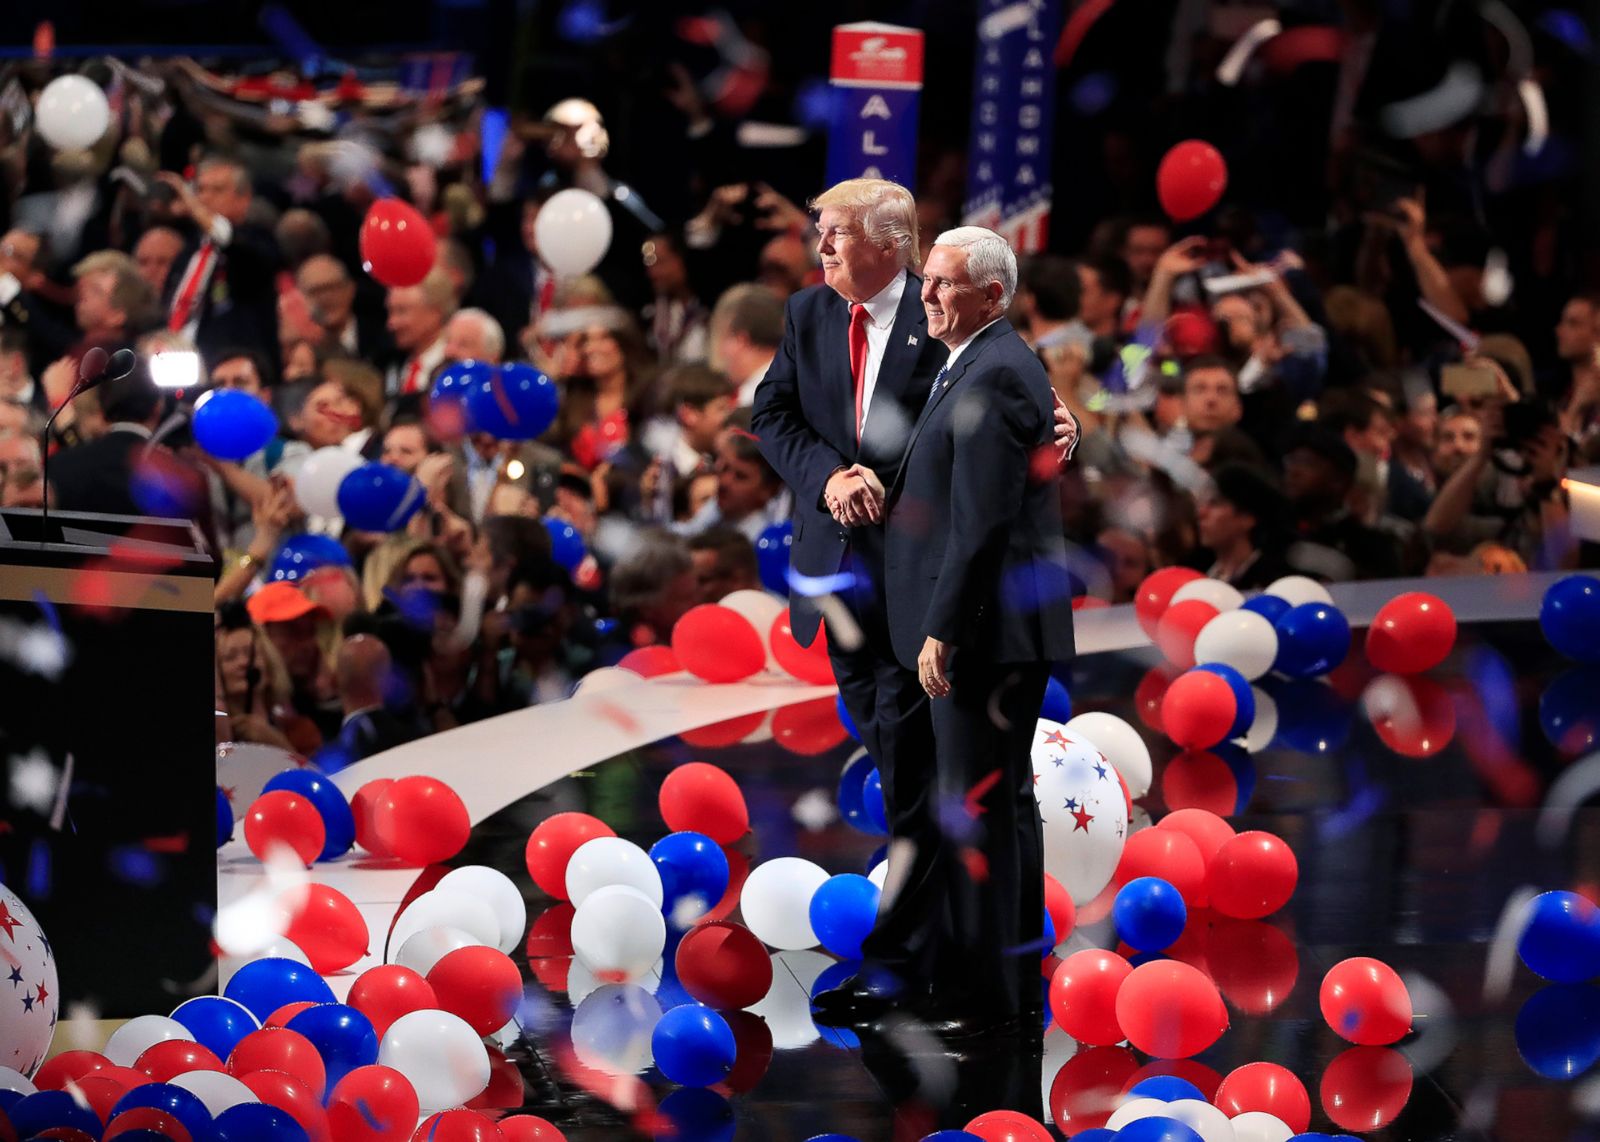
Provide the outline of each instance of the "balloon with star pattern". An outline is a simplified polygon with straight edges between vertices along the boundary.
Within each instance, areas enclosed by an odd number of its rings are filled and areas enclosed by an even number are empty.
[[[44,1061],[56,1027],[58,1006],[58,977],[51,945],[26,905],[4,885],[0,885],[0,1067],[7,1067],[31,1077]]]
[[[1088,904],[1107,886],[1116,870],[1128,832],[1127,805],[1115,770],[1103,754],[1081,734],[1070,733],[1060,724],[1040,718],[1031,751],[1035,790],[1042,824],[1046,871],[1062,883],[1077,905]]]

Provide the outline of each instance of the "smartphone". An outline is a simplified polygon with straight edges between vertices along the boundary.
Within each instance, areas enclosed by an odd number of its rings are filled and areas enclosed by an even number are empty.
[[[1441,370],[1441,388],[1445,394],[1459,401],[1467,401],[1493,397],[1500,392],[1498,375],[1492,367],[1479,364],[1445,364]]]

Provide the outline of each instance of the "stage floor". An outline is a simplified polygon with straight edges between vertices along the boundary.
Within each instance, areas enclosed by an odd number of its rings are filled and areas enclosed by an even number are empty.
[[[1135,806],[1136,824],[1188,804],[1223,811],[1236,829],[1264,828],[1287,840],[1299,859],[1300,885],[1288,907],[1262,922],[1193,915],[1180,955],[1212,973],[1228,1001],[1231,1029],[1194,1061],[1162,1066],[1123,1048],[1078,1048],[1057,1029],[1045,1033],[1042,1059],[945,1052],[925,1035],[903,1034],[859,1047],[851,1036],[818,1028],[808,1019],[807,990],[835,961],[820,951],[777,954],[773,993],[758,1008],[774,1041],[770,1062],[760,1067],[761,1029],[744,1039],[736,1092],[680,1094],[647,1066],[632,1079],[606,1080],[593,1065],[648,1061],[648,1013],[634,996],[604,991],[560,953],[564,910],[530,889],[531,956],[520,956],[531,985],[523,1035],[505,1051],[526,1084],[526,1104],[578,1138],[619,1138],[648,1120],[612,1106],[661,1101],[686,1138],[802,1139],[832,1130],[869,1142],[961,1127],[1000,1084],[1037,1082],[1043,1113],[1081,1106],[1096,1083],[1118,1087],[1168,1068],[1204,1086],[1244,1062],[1270,1059],[1295,1071],[1312,1096],[1312,1129],[1334,1133],[1392,1118],[1365,1136],[1383,1140],[1569,1138],[1600,1105],[1600,1077],[1581,1073],[1600,1057],[1600,988],[1550,986],[1523,967],[1495,932],[1516,893],[1561,888],[1593,893],[1600,882],[1600,810],[1590,805],[1567,815],[1545,807],[1554,782],[1581,787],[1600,703],[1599,673],[1564,665],[1528,623],[1465,625],[1456,651],[1416,694],[1427,723],[1414,731],[1383,716],[1402,691],[1369,671],[1358,649],[1327,685],[1301,684],[1280,692],[1279,733],[1272,746],[1231,765],[1182,756],[1139,717],[1154,653],[1126,650],[1081,658],[1070,679],[1075,712],[1104,708],[1139,726],[1156,759],[1153,790]],[[662,778],[684,760],[710,760],[736,777],[749,801],[753,832],[733,847],[753,864],[786,854],[810,858],[832,872],[863,871],[880,840],[819,816],[856,744],[848,740],[816,753],[806,735],[786,728],[774,739],[769,717],[747,742],[714,749],[673,738],[639,747],[539,789],[482,820],[455,864],[492,864],[528,886],[522,853],[531,828],[554,811],[585,809],[646,848],[666,832],[655,801]],[[1377,956],[1403,974],[1417,1010],[1416,1030],[1395,1049],[1351,1049],[1322,1022],[1316,995],[1325,970],[1351,955]],[[1061,950],[1116,946],[1109,919],[1083,923]],[[956,1091],[957,1106],[938,1107],[939,1094]]]

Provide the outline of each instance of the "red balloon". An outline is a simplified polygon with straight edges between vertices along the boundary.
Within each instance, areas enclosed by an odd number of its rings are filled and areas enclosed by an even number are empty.
[[[675,623],[671,638],[672,649],[683,669],[709,683],[727,683],[746,679],[762,670],[766,662],[766,653],[758,633],[748,620],[731,609],[717,604],[701,604],[690,609]]]
[[[1213,1103],[1231,1118],[1243,1113],[1255,1111],[1274,1115],[1297,1134],[1304,1133],[1309,1127],[1311,1108],[1309,1097],[1303,1084],[1292,1072],[1281,1066],[1270,1062],[1256,1062],[1243,1065],[1226,1075],[1216,1093]]]
[[[113,1065],[104,1068],[94,1073],[99,1077],[107,1078],[117,1082],[123,1086],[126,1091],[152,1082],[150,1076],[143,1072],[131,1067],[122,1067]]]
[[[751,871],[750,857],[727,845],[723,845],[722,850],[729,865],[729,883],[722,899],[698,920],[699,924],[726,920],[739,904],[744,885]]]
[[[673,831],[698,831],[719,844],[731,844],[749,832],[749,814],[743,793],[730,775],[716,766],[701,762],[690,762],[673,769],[663,781],[658,798],[659,809],[668,828]]]
[[[1220,613],[1214,605],[1201,599],[1187,599],[1170,606],[1163,613],[1157,627],[1155,643],[1168,662],[1187,672],[1195,666],[1194,645],[1200,632],[1208,622]],[[1171,716],[1166,713],[1172,693],[1170,686],[1163,707],[1163,718],[1166,722]]]
[[[1055,934],[1057,944],[1063,942],[1072,934],[1077,922],[1077,908],[1071,896],[1056,878],[1047,873],[1044,876],[1044,898],[1046,911],[1050,915]]]
[[[482,1111],[516,1109],[524,1105],[527,1094],[520,1070],[501,1050],[492,1046],[486,1046],[490,1067],[490,1077],[485,1089],[466,1103],[466,1109]]]
[[[1205,863],[1198,847],[1186,834],[1178,831],[1152,828],[1140,830],[1127,838],[1112,883],[1118,888],[1139,877],[1155,877],[1166,881],[1178,891],[1188,908],[1202,908],[1206,906],[1205,879]]]
[[[459,853],[469,839],[471,828],[468,812],[460,797],[445,783],[435,778],[417,775],[400,778],[385,790],[375,807],[374,823],[380,842],[396,857],[409,864],[421,866],[442,862]]]
[[[455,1109],[437,1113],[422,1122],[412,1136],[413,1142],[487,1142],[504,1139],[504,1135],[494,1122],[476,1111],[464,1109]]]
[[[987,1142],[1053,1142],[1053,1135],[1040,1123],[1019,1112],[1007,1110],[995,1110],[976,1116],[963,1129]]]
[[[81,1050],[66,1051],[50,1059],[40,1067],[33,1080],[38,1090],[62,1090],[68,1082],[78,1080],[88,1075],[104,1070],[112,1065],[105,1056],[97,1052]]]
[[[236,1077],[263,1102],[283,1110],[304,1128],[312,1142],[328,1142],[330,1135],[329,1120],[321,1102],[301,1079],[282,1071],[262,1070]]]
[[[401,1142],[411,1136],[420,1112],[419,1101],[412,1084],[398,1071],[383,1065],[368,1065],[351,1070],[335,1086],[328,1102],[328,1121],[339,1142]]]
[[[291,920],[284,936],[306,953],[314,972],[325,975],[347,968],[367,953],[369,935],[367,925],[360,912],[344,894],[323,884],[311,882],[303,903]]]
[[[651,645],[638,648],[624,655],[617,663],[619,668],[629,670],[645,678],[650,678],[679,672],[683,669],[676,655],[671,648],[665,645]]]
[[[539,915],[530,926],[526,940],[525,953],[530,960],[552,957],[570,956],[574,954],[571,938],[571,926],[576,910],[570,903],[564,902],[552,905]]]
[[[1267,1015],[1281,1004],[1297,983],[1299,963],[1296,945],[1283,931],[1263,921],[1218,919],[1209,932],[1209,971],[1224,996],[1233,1006],[1248,1014]]]
[[[412,969],[396,963],[372,967],[361,974],[350,987],[347,1004],[367,1017],[381,1040],[391,1024],[402,1016],[415,1011],[441,1007],[435,991],[428,981]]]
[[[1141,679],[1134,693],[1135,710],[1142,722],[1149,728],[1158,733],[1165,733],[1161,712],[1166,692],[1178,672],[1172,666],[1163,664],[1151,667]]]
[[[1161,787],[1163,800],[1169,809],[1203,809],[1217,816],[1226,816],[1236,812],[1238,792],[1237,780],[1232,771],[1222,759],[1207,751],[1185,751],[1172,758],[1161,773]]]
[[[287,1024],[296,1016],[308,1008],[318,1005],[315,1001],[300,1001],[287,1004],[273,1012],[263,1023],[263,1027],[287,1028]]]
[[[1140,1051],[1160,1058],[1189,1058],[1214,1044],[1228,1026],[1228,1013],[1214,982],[1193,966],[1176,960],[1155,960],[1136,967],[1123,983],[1116,999],[1116,1018],[1129,1042]]]
[[[1447,690],[1431,678],[1387,675],[1374,680],[1363,694],[1363,706],[1377,734],[1389,748],[1404,756],[1419,759],[1429,757],[1443,750],[1452,741],[1456,728],[1455,700]]]
[[[1449,605],[1436,596],[1425,592],[1407,592],[1388,601],[1377,613],[1368,631],[1366,643],[1367,658],[1375,669],[1404,676],[1431,670],[1447,657],[1454,645],[1457,634],[1456,619]]]
[[[75,1097],[86,1103],[102,1122],[108,1122],[111,1112],[128,1089],[115,1079],[106,1077],[101,1074],[89,1074],[73,1081]]]
[[[734,1034],[736,1047],[735,1064],[721,1084],[733,1093],[743,1093],[753,1089],[765,1075],[770,1065],[774,1050],[774,1044],[770,1028],[765,1020],[752,1012],[743,1010],[730,1010],[722,1013]]]
[[[1169,813],[1158,822],[1155,827],[1180,832],[1194,841],[1208,870],[1217,852],[1223,844],[1235,836],[1235,830],[1219,815],[1201,808],[1181,808]]]
[[[1371,957],[1352,957],[1333,966],[1325,976],[1319,991],[1319,1005],[1325,1021],[1338,1035],[1352,1043],[1368,1046],[1393,1044],[1411,1031],[1413,1016],[1412,1003],[1404,983],[1391,967]]]
[[[1405,1056],[1390,1047],[1356,1046],[1346,1050],[1332,1060],[1324,1072],[1320,1087],[1320,1098],[1326,1115],[1342,1129],[1361,1132],[1378,1130],[1394,1120],[1407,1105],[1413,1086],[1412,1068]]]
[[[1184,749],[1207,749],[1226,740],[1235,719],[1238,706],[1233,690],[1223,678],[1209,671],[1196,669],[1189,671],[1174,681],[1168,690],[1163,703],[1163,721],[1167,734],[1175,744]]]
[[[355,839],[359,846],[375,857],[384,858],[392,856],[377,835],[374,823],[374,816],[377,804],[395,779],[379,778],[362,785],[351,798],[350,803],[355,825]]]
[[[799,680],[821,685],[830,685],[835,681],[828,653],[825,625],[819,625],[816,636],[809,647],[801,647],[793,636],[789,610],[785,609],[772,623],[769,633],[769,640],[774,657],[782,669]]]
[[[531,833],[525,851],[525,861],[531,877],[537,886],[548,895],[560,900],[568,900],[565,884],[565,873],[572,856],[581,845],[592,839],[617,835],[610,827],[591,815],[577,812],[566,812],[553,815],[538,825]]]
[[[225,1072],[226,1068],[214,1052],[197,1042],[185,1040],[169,1040],[153,1044],[136,1059],[135,1068],[150,1076],[153,1082],[167,1083],[177,1076],[194,1071],[208,1071]]]
[[[387,287],[411,287],[421,283],[435,264],[437,251],[435,235],[427,220],[410,204],[395,198],[382,198],[371,204],[362,224],[359,237],[359,248],[364,267],[373,278]]]
[[[1122,1047],[1092,1047],[1079,1051],[1062,1066],[1052,1081],[1049,1096],[1052,1120],[1065,1136],[1072,1137],[1086,1130],[1103,1127],[1121,1101],[1120,1094],[1128,1081],[1139,1069],[1139,1064],[1131,1051]]]
[[[1146,636],[1154,640],[1157,634],[1158,622],[1169,606],[1172,595],[1186,583],[1203,577],[1200,572],[1190,568],[1173,566],[1159,569],[1146,576],[1136,590],[1134,601],[1136,617]]]
[[[1281,909],[1292,896],[1298,880],[1298,866],[1294,854],[1281,838],[1265,831],[1248,831],[1232,838],[1222,845],[1211,863],[1207,882],[1212,908],[1222,915],[1237,919],[1258,919]]]
[[[441,958],[428,973],[426,981],[438,999],[438,1006],[464,1020],[481,1036],[486,1036],[506,1025],[516,1011],[523,994],[521,973],[508,955],[487,946],[468,946],[451,951]]]
[[[227,1069],[235,1078],[265,1070],[279,1071],[293,1076],[301,1081],[319,1102],[326,1092],[326,1069],[322,1058],[316,1047],[301,1033],[286,1028],[265,1027],[247,1035],[236,1044],[227,1061]]]
[[[1048,1000],[1053,1017],[1064,1032],[1080,1042],[1100,1046],[1114,1045],[1126,1038],[1117,1018],[1117,997],[1121,988],[1133,970],[1126,959],[1115,953],[1097,949],[1086,949],[1066,957],[1057,969],[1050,983]]]
[[[103,1140],[111,1140],[133,1131],[153,1131],[176,1142],[192,1142],[192,1134],[181,1121],[166,1111],[151,1107],[137,1107],[123,1111],[108,1122],[106,1130],[101,1136]]]
[[[726,921],[715,921],[692,928],[679,943],[675,959],[675,967],[680,982],[689,995],[715,1009],[735,1010],[749,1007],[764,998],[772,987],[773,979],[771,960],[761,942],[744,926]]]
[[[263,793],[247,810],[244,827],[248,848],[259,860],[266,861],[270,852],[287,846],[308,868],[321,853],[326,839],[326,827],[320,814],[309,799],[287,789]]]
[[[1220,153],[1210,144],[1200,140],[1187,140],[1174,145],[1162,159],[1157,172],[1157,194],[1162,207],[1175,222],[1185,222],[1196,218],[1212,209],[1222,197],[1227,185],[1227,167]]]
[[[684,743],[697,749],[725,748],[742,742],[763,725],[768,715],[766,711],[758,711],[750,714],[729,719],[681,732],[679,736]]]
[[[780,747],[792,753],[803,756],[816,756],[836,747],[845,741],[848,735],[838,715],[835,697],[826,697],[782,707],[774,713],[772,727],[774,739]]]
[[[534,1115],[514,1115],[501,1120],[499,1126],[503,1136],[510,1142],[566,1142],[565,1134],[546,1120]]]

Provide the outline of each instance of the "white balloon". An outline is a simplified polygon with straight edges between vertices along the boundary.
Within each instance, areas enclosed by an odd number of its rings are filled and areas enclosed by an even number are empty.
[[[1266,1112],[1252,1111],[1239,1114],[1231,1120],[1237,1142],[1284,1142],[1293,1137],[1294,1131],[1280,1119]]]
[[[28,1077],[9,1067],[0,1066],[0,1090],[15,1091],[25,1096],[36,1093],[38,1088]]]
[[[48,1054],[58,1019],[59,981],[52,947],[30,910],[14,892],[0,883],[0,917],[8,922],[0,927],[0,946],[6,954],[0,960],[0,1034],[0,1065],[28,1076],[35,1072]]]
[[[774,983],[765,997],[747,1009],[765,1020],[771,1033],[775,1049],[784,1050],[801,1048],[818,1039],[819,1033],[812,1016],[810,996],[817,977],[836,962],[822,953],[812,950],[788,950],[774,953],[771,957]]]
[[[106,1058],[115,1065],[131,1067],[146,1050],[157,1043],[170,1040],[194,1041],[194,1036],[186,1027],[169,1017],[145,1014],[130,1020],[112,1033],[103,1052]]]
[[[103,137],[110,124],[110,110],[105,94],[95,82],[81,75],[70,74],[61,76],[49,83],[40,94],[35,110],[35,122],[40,135],[53,147],[63,149],[91,147]]]
[[[474,865],[454,869],[441,878],[433,891],[459,892],[476,898],[489,906],[496,916],[500,930],[499,941],[493,945],[508,955],[521,943],[527,926],[526,903],[513,881],[502,872],[486,866]]]
[[[1031,757],[1036,780],[1034,790],[1043,823],[1046,871],[1059,880],[1079,906],[1089,903],[1109,884],[1119,862],[1127,834],[1127,807],[1114,768],[1086,736],[1067,733],[1064,726],[1041,719],[1037,725]]]
[[[1171,595],[1170,605],[1194,599],[1202,600],[1216,607],[1220,612],[1232,610],[1241,606],[1244,600],[1242,593],[1229,584],[1221,580],[1206,578],[1198,578],[1185,583]]]
[[[1137,798],[1147,793],[1152,783],[1153,769],[1149,751],[1141,736],[1126,720],[1109,713],[1094,711],[1077,715],[1064,726],[1065,733],[1086,737],[1112,764],[1128,785],[1130,797]]]
[[[767,655],[766,669],[782,672],[771,650],[770,635],[773,622],[787,610],[787,603],[773,594],[757,589],[741,589],[728,594],[719,601],[721,605],[735,611],[752,624]]]
[[[1106,1123],[1106,1128],[1114,1132],[1134,1121],[1150,1117],[1171,1117],[1168,1113],[1169,1104],[1163,1100],[1139,1097],[1130,1099],[1116,1108]]]
[[[615,667],[602,667],[590,672],[580,679],[574,690],[574,695],[602,693],[640,682],[640,676],[634,672]]]
[[[573,854],[566,868],[565,884],[569,900],[576,908],[597,889],[610,885],[627,885],[652,900],[658,910],[663,902],[663,888],[659,872],[650,856],[639,846],[621,837],[595,837],[581,845]]]
[[[1331,595],[1323,584],[1306,576],[1292,575],[1280,578],[1268,586],[1263,593],[1281,598],[1295,606],[1310,602],[1317,602],[1329,604],[1333,602]]]
[[[302,462],[293,478],[295,496],[300,505],[308,515],[334,519],[341,516],[337,501],[338,490],[345,477],[365,462],[359,453],[335,445],[317,449]]]
[[[478,895],[461,892],[443,892],[437,887],[419,896],[398,917],[387,943],[390,962],[397,962],[398,952],[412,936],[423,930],[436,927],[458,929],[470,935],[474,942],[488,946],[498,946],[500,935],[500,922],[494,908]]]
[[[406,1013],[389,1026],[379,1046],[378,1063],[397,1070],[413,1084],[424,1114],[464,1104],[486,1089],[490,1075],[489,1057],[482,1041],[465,1021],[443,1010],[429,1009]]]
[[[740,906],[747,926],[763,942],[777,950],[800,950],[814,948],[819,942],[810,921],[809,912],[811,900],[816,891],[828,878],[827,872],[815,863],[798,857],[780,857],[763,863],[752,870],[742,890]]]
[[[484,941],[457,927],[436,926],[427,928],[408,936],[390,962],[409,968],[424,976],[446,955],[459,948],[484,945]]]
[[[1207,1142],[1236,1142],[1235,1132],[1226,1114],[1209,1103],[1194,1099],[1173,1100],[1167,1104],[1167,1115],[1189,1126]]]
[[[612,237],[612,220],[604,203],[588,190],[569,188],[557,192],[540,208],[535,224],[535,234],[540,260],[558,276],[578,276],[589,273],[601,260],[609,248]]]
[[[584,1063],[608,1074],[621,1076],[641,1073],[653,1064],[652,1033],[662,1014],[659,1002],[650,992],[636,984],[619,985],[607,984],[595,989],[578,1004],[572,1016],[570,1035],[575,1054]]]
[[[199,1097],[213,1117],[232,1106],[260,1101],[258,1097],[244,1084],[232,1075],[214,1071],[196,1070],[179,1075],[168,1082],[182,1088]]]
[[[1220,613],[1203,627],[1195,640],[1194,652],[1196,663],[1219,663],[1231,666],[1248,680],[1253,681],[1269,672],[1279,650],[1275,627],[1262,615],[1251,610],[1237,609]]]
[[[1252,753],[1268,748],[1277,732],[1279,717],[1275,700],[1265,691],[1257,687],[1251,686],[1255,707],[1255,715],[1249,730],[1243,740],[1245,749]]]
[[[653,967],[665,948],[666,928],[658,897],[655,902],[636,889],[625,885],[606,885],[591,892],[577,908],[572,921],[571,938],[575,954],[596,976],[609,982],[635,982]]]
[[[869,881],[876,885],[881,893],[883,892],[888,872],[889,863],[887,859],[882,859],[867,873]]]

